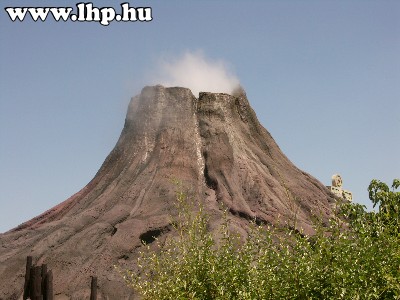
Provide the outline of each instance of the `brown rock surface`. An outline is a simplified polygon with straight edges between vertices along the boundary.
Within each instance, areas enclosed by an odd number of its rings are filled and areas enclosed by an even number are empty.
[[[170,215],[174,215],[175,186],[170,179],[180,179],[196,198],[203,202],[211,217],[211,223],[217,223],[221,215],[220,202],[229,208],[233,222],[238,229],[246,229],[251,218],[260,223],[275,223],[278,217],[283,221],[297,214],[298,226],[311,233],[310,220],[311,211],[330,215],[330,205],[334,200],[324,185],[308,174],[295,167],[281,151],[269,133],[259,123],[243,91],[238,92],[235,96],[226,94],[200,93],[198,100],[187,88],[167,88],[157,86],[145,87],[140,95],[133,98],[129,106],[124,127],[118,142],[90,183],[80,191],[65,201],[37,217],[0,236],[0,299],[18,299],[22,293],[26,255],[32,255],[36,264],[46,263],[53,270],[55,293],[66,298],[86,299],[90,290],[90,276],[97,275],[99,288],[98,294],[100,299],[133,299],[134,295],[114,269],[113,265],[133,266],[138,251],[141,247],[141,239],[151,242],[153,235],[163,237],[171,234]]]

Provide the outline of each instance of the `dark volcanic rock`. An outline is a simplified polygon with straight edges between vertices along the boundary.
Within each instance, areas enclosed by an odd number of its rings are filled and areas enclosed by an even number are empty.
[[[281,151],[269,133],[261,126],[244,93],[239,91],[235,96],[225,94],[201,93],[197,100],[187,88],[167,88],[157,86],[145,87],[140,95],[133,98],[129,106],[124,127],[118,142],[90,183],[78,193],[41,215],[0,236],[0,299],[17,299],[22,293],[26,255],[32,255],[37,264],[45,263],[53,270],[55,293],[75,299],[89,298],[90,276],[98,276],[99,296],[103,299],[133,299],[132,291],[126,287],[120,275],[112,268],[116,263],[131,268],[142,246],[141,241],[152,242],[155,236],[163,237],[173,234],[170,216],[175,214],[173,203],[176,189],[171,179],[181,179],[192,195],[203,202],[211,218],[212,225],[220,220],[222,203],[229,209],[232,222],[237,229],[245,232],[251,220],[261,223],[271,223],[284,222],[296,215],[298,226],[311,233],[310,218],[312,212],[320,212],[328,217],[333,198],[324,185],[308,174],[295,167]]]

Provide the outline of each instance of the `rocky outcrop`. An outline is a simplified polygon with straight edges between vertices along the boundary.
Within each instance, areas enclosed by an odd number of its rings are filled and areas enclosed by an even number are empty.
[[[221,204],[229,210],[233,226],[245,232],[251,220],[255,220],[258,224],[284,222],[296,216],[298,227],[311,233],[310,218],[313,211],[327,216],[331,213],[330,205],[334,200],[325,186],[308,174],[296,168],[281,151],[267,130],[261,126],[243,91],[238,91],[233,95],[214,93],[201,93],[197,99],[187,88],[144,87],[139,96],[131,98],[124,127],[118,142],[90,183],[75,195],[39,216],[0,236],[0,299],[17,299],[22,293],[26,255],[34,256],[36,264],[46,263],[53,271],[55,293],[74,299],[88,298],[91,275],[98,276],[100,299],[134,299],[133,291],[126,287],[121,277],[112,266],[116,264],[132,268],[138,252],[142,247],[141,240],[151,243],[156,236],[163,237],[173,234],[170,216],[175,214],[173,203],[176,189],[171,180],[180,179],[194,197],[203,203],[211,218],[211,223],[218,223],[221,215]]]

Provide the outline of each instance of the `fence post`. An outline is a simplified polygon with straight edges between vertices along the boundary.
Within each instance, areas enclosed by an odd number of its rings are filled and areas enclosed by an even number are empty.
[[[30,269],[29,286],[29,288],[28,299],[32,299],[33,295],[34,287],[34,283],[35,273],[34,275],[35,270],[35,266],[33,264]]]
[[[42,284],[41,271],[42,268],[40,266],[36,266],[31,268],[31,278],[31,284],[32,282],[31,289],[32,287],[30,295],[31,300],[41,300],[42,298],[41,288]]]
[[[46,290],[43,294],[44,294],[44,299],[42,300],[53,300],[53,295],[54,297],[53,290],[53,274],[51,270],[50,269],[47,273],[45,280]]]
[[[43,300],[46,300],[46,289],[47,291],[46,282],[47,269],[47,265],[46,264],[42,264],[41,269],[41,293],[43,296]]]
[[[32,256],[27,256],[26,269],[24,287],[23,300],[27,300],[30,295],[29,290],[30,292],[30,279],[31,275],[30,275],[32,263]]]
[[[90,300],[97,300],[97,277],[95,276],[93,276],[91,282],[91,289]]]

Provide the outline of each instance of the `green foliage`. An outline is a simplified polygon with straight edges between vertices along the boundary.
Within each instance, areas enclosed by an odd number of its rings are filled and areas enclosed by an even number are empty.
[[[374,206],[379,205],[379,211],[376,215],[384,226],[384,228],[391,231],[391,234],[400,235],[400,191],[396,193],[396,189],[400,187],[400,179],[394,179],[392,185],[392,191],[390,191],[388,186],[384,183],[377,180],[372,180],[368,188],[370,200],[373,202]]]
[[[339,213],[330,220],[329,226],[315,225],[316,234],[312,236],[305,236],[292,230],[280,228],[254,226],[245,240],[230,230],[228,215],[224,215],[223,223],[219,229],[219,239],[215,238],[207,226],[208,218],[201,205],[194,211],[195,204],[182,192],[177,192],[177,205],[179,214],[175,222],[176,237],[169,240],[155,252],[149,250],[142,253],[138,261],[139,272],[125,271],[123,275],[128,285],[138,291],[144,299],[315,299],[400,299],[400,242],[398,233],[399,217],[398,213],[399,193],[394,190],[399,187],[399,181],[394,180],[392,192],[383,184],[378,181],[372,181],[369,187],[371,201],[381,206],[378,213],[366,212],[363,206],[356,204],[341,204]]]

